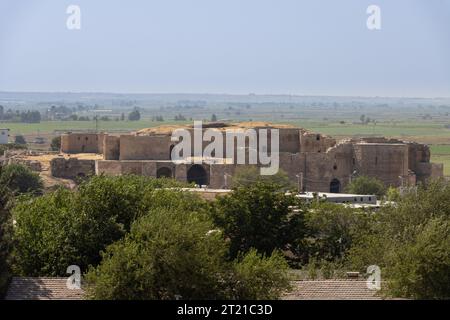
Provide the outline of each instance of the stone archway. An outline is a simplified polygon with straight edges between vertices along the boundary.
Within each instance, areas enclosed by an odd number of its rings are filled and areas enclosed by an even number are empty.
[[[330,193],[340,193],[341,191],[341,184],[339,180],[335,178],[330,183]]]
[[[192,166],[191,166],[187,172],[187,181],[190,183],[194,182],[196,185],[200,185],[200,186],[209,184],[209,176],[207,172],[203,166],[197,164]]]
[[[166,167],[162,167],[157,170],[157,178],[171,178],[173,177],[172,170],[170,168]]]

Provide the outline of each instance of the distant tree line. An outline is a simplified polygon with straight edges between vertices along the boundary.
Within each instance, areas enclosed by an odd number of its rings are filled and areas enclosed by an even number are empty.
[[[29,110],[25,111],[14,111],[10,109],[9,109],[5,112],[3,106],[0,106],[0,121],[14,122],[31,123],[39,123],[41,120],[41,113],[38,111],[33,111]]]

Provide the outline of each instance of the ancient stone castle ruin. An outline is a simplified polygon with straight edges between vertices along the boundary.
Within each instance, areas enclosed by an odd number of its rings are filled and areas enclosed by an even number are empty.
[[[362,138],[339,141],[327,136],[288,126],[257,123],[231,125],[223,123],[216,123],[209,125],[224,134],[225,130],[238,130],[251,127],[257,131],[264,128],[277,128],[279,132],[279,167],[288,174],[289,178],[306,191],[341,192],[354,176],[363,175],[375,177],[381,180],[387,185],[398,186],[423,182],[430,178],[443,176],[443,165],[430,163],[430,151],[427,145],[384,138]],[[98,174],[114,175],[135,174],[156,177],[170,177],[183,181],[194,182],[199,185],[206,185],[212,188],[229,188],[231,178],[240,165],[227,159],[220,159],[207,163],[195,164],[188,161],[184,163],[174,163],[171,159],[171,151],[175,144],[171,140],[172,127],[165,127],[142,130],[132,134],[114,135],[103,133],[68,133],[61,136],[61,153],[72,154],[70,159],[60,157],[52,160],[51,169],[53,176],[68,178]],[[103,155],[103,160],[81,160],[76,158],[78,153],[94,153]],[[185,129],[193,130],[192,126]]]

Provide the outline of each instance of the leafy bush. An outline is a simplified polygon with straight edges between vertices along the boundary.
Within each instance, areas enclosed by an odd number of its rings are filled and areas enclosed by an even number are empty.
[[[24,137],[25,136],[20,135],[16,135],[15,138],[14,143],[20,145],[25,145],[27,143]]]
[[[246,252],[253,248],[264,254],[271,254],[275,249],[288,250],[290,245],[303,238],[305,233],[303,220],[302,203],[293,195],[287,195],[283,192],[279,192],[279,186],[275,184],[269,183],[258,182],[250,186],[236,188],[232,194],[219,198],[214,204],[213,211],[213,215],[216,225],[223,229],[226,237],[230,239],[230,253],[233,258],[237,256],[238,252]],[[296,206],[300,211],[296,214],[292,214],[292,206]]]
[[[12,241],[11,237],[12,233],[12,223],[10,213],[8,209],[9,201],[12,196],[10,192],[6,186],[0,184],[0,300],[6,292],[10,276],[9,256],[12,249]]]
[[[278,299],[282,293],[290,288],[289,280],[286,274],[288,266],[281,252],[277,251],[267,258],[263,255],[258,254],[255,249],[251,249],[247,254],[242,256],[234,262],[234,284],[232,285],[234,294],[231,298],[240,299]]]
[[[15,228],[14,239],[16,243],[14,255],[16,271],[21,275],[34,276],[64,276],[68,266],[74,264],[80,266],[82,270],[86,270],[89,265],[96,265],[101,261],[100,251],[105,249],[108,245],[122,238],[129,229],[133,221],[148,211],[148,207],[152,206],[165,205],[162,198],[159,202],[147,195],[156,192],[154,188],[177,185],[175,181],[155,179],[135,176],[109,177],[101,176],[96,176],[87,181],[82,183],[77,191],[71,191],[60,189],[53,193],[37,198],[25,197],[19,200],[17,205],[13,210],[13,215],[17,223]],[[180,192],[172,191],[178,195],[172,197],[182,201],[184,195]],[[198,199],[192,205],[198,205],[203,202]]]
[[[56,136],[51,140],[51,144],[50,147],[52,151],[60,151],[61,145],[61,136]]]
[[[335,261],[343,259],[345,255],[352,245],[355,237],[359,234],[360,230],[364,230],[371,221],[367,213],[361,210],[357,210],[332,203],[323,202],[319,203],[314,203],[305,215],[305,222],[307,230],[307,246],[309,254],[309,259],[331,261]]]
[[[263,182],[277,184],[280,190],[287,190],[295,188],[295,186],[290,180],[286,172],[280,169],[277,174],[273,175],[261,175],[259,171],[260,169],[256,167],[250,166],[250,167],[247,166],[243,167],[238,167],[235,172],[232,178],[232,182],[231,186],[234,188],[250,186],[258,182]]]
[[[129,113],[128,118],[129,121],[139,121],[141,117],[141,115],[138,109],[134,109],[133,111]]]
[[[383,182],[375,178],[366,176],[359,176],[352,180],[352,181],[346,188],[345,192],[356,194],[360,194],[375,195],[380,198],[385,195],[386,189]]]
[[[43,186],[42,180],[38,174],[33,172],[27,167],[22,165],[17,164],[13,164],[2,167],[0,173],[0,185],[5,186],[14,194],[19,194],[28,193],[39,194],[42,192]]]
[[[277,298],[280,293],[287,288],[286,264],[281,256],[276,254],[268,258],[259,257],[254,251],[240,260],[233,263],[226,261],[227,245],[220,232],[214,232],[214,226],[206,213],[198,211],[171,210],[158,208],[152,210],[146,215],[134,222],[130,234],[120,241],[108,247],[99,266],[90,270],[86,277],[89,296],[93,299],[228,299],[234,298],[249,299]]]
[[[386,293],[395,297],[412,298],[448,298],[450,294],[449,278],[450,270],[450,234],[449,230],[450,218],[450,183],[442,181],[434,181],[425,186],[420,186],[416,192],[409,193],[404,196],[393,206],[385,207],[373,216],[373,222],[356,238],[354,247],[350,248],[348,261],[352,267],[365,271],[368,265],[378,265],[382,270],[382,276],[389,284]]]

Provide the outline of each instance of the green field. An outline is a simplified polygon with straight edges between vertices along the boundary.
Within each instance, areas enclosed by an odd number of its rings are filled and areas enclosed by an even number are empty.
[[[443,163],[444,165],[444,175],[446,176],[450,176],[450,145],[432,145],[431,148],[431,158],[432,162],[439,163]]]
[[[284,122],[286,123],[305,128],[309,130],[334,136],[374,135],[392,137],[434,137],[442,139],[448,139],[446,143],[450,144],[450,129],[445,129],[442,124],[430,123],[399,122],[394,124],[389,122],[378,123],[377,125],[369,124],[370,125],[352,124],[348,123],[344,124],[329,122],[307,121],[296,121],[294,122]],[[52,133],[56,130],[95,130],[95,121],[44,121],[36,124],[16,123],[5,123],[1,126],[11,128],[11,135],[22,134]],[[142,120],[138,121],[98,121],[98,130],[135,130],[162,125],[173,124],[182,124],[187,122],[181,122],[169,121],[159,122],[148,120]]]
[[[431,150],[432,154],[441,155],[450,155],[450,144],[448,145],[435,145],[431,146]]]
[[[0,125],[11,130],[11,135],[23,134],[24,135],[51,134],[56,130],[70,131],[71,130],[95,130],[95,121],[42,121],[44,122],[34,124],[16,123],[4,123]],[[147,120],[142,120],[138,121],[98,121],[98,131],[104,130],[105,131],[110,130],[125,131],[129,131],[158,126],[177,123],[178,124],[182,124],[185,122],[159,122]]]
[[[335,136],[346,136],[369,135],[373,135],[391,137],[435,137],[448,139],[448,143],[450,144],[450,129],[446,129],[442,124],[433,123],[401,122],[393,123],[387,122],[365,125],[344,123],[346,124],[308,121],[298,121],[294,122],[288,122],[294,125],[325,134]]]

